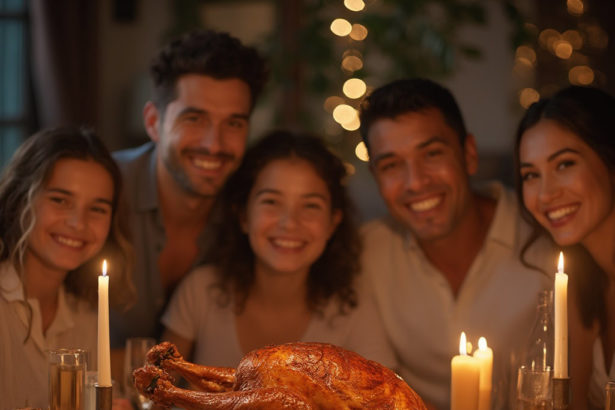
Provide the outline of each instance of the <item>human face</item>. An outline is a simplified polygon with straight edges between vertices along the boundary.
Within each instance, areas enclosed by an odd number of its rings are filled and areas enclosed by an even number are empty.
[[[177,98],[168,104],[162,117],[152,104],[146,105],[145,114],[146,127],[151,136],[158,144],[159,156],[158,173],[163,173],[161,181],[170,180],[190,195],[205,197],[215,196],[228,177],[238,166],[244,153],[248,131],[248,122],[251,105],[251,95],[249,87],[244,81],[237,79],[218,80],[204,75],[189,74],[179,78],[176,85]]]
[[[297,158],[273,160],[261,170],[250,193],[245,213],[242,219],[242,227],[249,237],[250,244],[255,255],[255,267],[257,272],[284,273],[294,273],[307,275],[311,266],[321,255],[341,218],[341,211],[332,211],[331,198],[326,184],[309,162]]]
[[[476,171],[477,161],[474,139],[471,135],[466,136],[465,148],[461,146],[459,137],[451,127],[447,125],[443,116],[438,109],[431,108],[422,111],[403,114],[391,119],[384,118],[376,121],[370,128],[368,135],[370,150],[370,167],[379,186],[380,192],[392,216],[407,227],[421,243],[445,238],[453,232],[466,213],[469,207],[470,195],[468,176]]]
[[[109,232],[112,216],[112,204],[114,192],[114,185],[111,176],[103,166],[93,161],[67,158],[58,160],[32,203],[35,216],[35,224],[28,238],[27,262],[46,270],[66,272],[77,268],[97,254],[105,243]]]
[[[521,138],[519,152],[523,199],[526,208],[541,225],[550,232],[554,240],[561,246],[584,243],[600,233],[607,226],[615,227],[615,200],[613,175],[595,151],[588,146],[580,137],[552,120],[544,119],[524,132]]]

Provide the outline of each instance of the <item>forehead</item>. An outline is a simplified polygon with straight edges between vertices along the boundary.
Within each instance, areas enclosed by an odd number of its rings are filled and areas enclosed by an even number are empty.
[[[254,184],[253,191],[260,189],[273,189],[284,192],[307,193],[317,193],[328,196],[328,188],[326,183],[320,176],[312,164],[306,160],[297,157],[274,160],[267,164],[259,173]]]
[[[543,119],[527,130],[522,135],[520,143],[520,157],[522,161],[534,161],[546,158],[556,151],[565,148],[572,148],[580,152],[593,151],[583,140],[570,130],[562,126],[555,121],[548,119]]]
[[[62,189],[77,195],[83,195],[111,199],[113,196],[114,184],[110,174],[100,163],[90,160],[85,160],[69,158],[64,158],[57,161],[52,168],[48,176],[45,184],[45,188]]]
[[[226,79],[216,79],[209,76],[197,74],[187,74],[182,76],[177,80],[176,87],[176,99],[172,101],[169,105],[191,106],[209,111],[214,111],[227,112],[237,114],[248,114],[251,106],[251,92],[248,84],[238,78]]]
[[[437,138],[449,145],[461,148],[460,138],[453,129],[446,123],[445,119],[440,110],[431,108],[417,112],[411,112],[399,115],[393,118],[383,118],[376,121],[370,128],[368,135],[371,156],[376,156],[404,149],[413,149],[418,147],[423,143],[433,138]]]

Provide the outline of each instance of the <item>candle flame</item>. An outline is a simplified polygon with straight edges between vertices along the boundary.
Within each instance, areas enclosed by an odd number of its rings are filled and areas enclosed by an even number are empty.
[[[107,276],[107,263],[106,258],[104,261],[103,259],[102,268],[102,274],[103,276]]]
[[[460,355],[467,355],[466,337],[465,332],[462,332],[460,338],[459,349]]]
[[[481,350],[483,351],[487,349],[488,345],[485,337],[480,337],[478,342],[479,350]]]
[[[559,256],[558,265],[558,273],[563,273],[564,271],[564,263],[563,252],[560,252]]]

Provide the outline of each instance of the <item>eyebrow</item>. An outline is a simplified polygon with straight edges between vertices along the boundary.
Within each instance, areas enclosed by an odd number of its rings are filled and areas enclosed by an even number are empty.
[[[69,196],[73,197],[74,195],[72,192],[61,188],[47,188],[46,191],[49,192],[54,193],[58,193]],[[107,205],[112,206],[112,201],[109,200],[101,197],[97,198],[95,198],[95,202],[107,204]]]
[[[203,115],[208,113],[207,111],[202,109],[190,106],[183,109],[179,112],[178,117],[179,117],[190,114],[194,114]],[[229,117],[234,118],[243,119],[247,121],[249,118],[249,114],[245,113],[232,113]]]
[[[257,197],[264,194],[274,194],[281,195],[281,191],[269,188],[264,188],[260,190],[259,190],[255,193],[255,197]],[[319,198],[323,200],[323,201],[327,201],[327,197],[324,195],[319,193],[313,192],[311,192],[306,194],[302,195],[303,198]]]
[[[571,148],[566,147],[559,150],[553,153],[547,157],[547,161],[550,162],[557,158],[559,156],[566,153],[572,153],[579,154],[579,151],[576,150]],[[529,167],[533,165],[531,163],[523,162],[520,163],[520,164],[520,168]]]

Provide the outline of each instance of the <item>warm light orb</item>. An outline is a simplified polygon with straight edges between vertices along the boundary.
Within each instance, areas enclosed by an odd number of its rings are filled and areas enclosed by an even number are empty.
[[[576,30],[567,30],[562,34],[562,38],[570,43],[574,49],[578,50],[578,49],[582,48],[583,44],[583,38],[580,33]]]
[[[346,81],[343,85],[343,92],[348,98],[355,99],[359,98],[365,94],[367,87],[364,81],[360,79],[356,78],[351,78]]]
[[[355,150],[355,154],[358,159],[364,162],[368,162],[369,160],[369,156],[368,151],[363,141],[361,141],[356,145]]]
[[[344,3],[345,7],[351,11],[355,11],[355,12],[363,10],[365,8],[365,4],[363,0],[344,0]]]
[[[105,276],[107,275],[107,261],[108,260],[104,259],[102,265],[102,275]]]
[[[349,35],[352,30],[352,26],[347,20],[340,18],[336,18],[331,24],[330,28],[333,33],[338,36],[343,37]]]
[[[480,337],[478,343],[479,350],[486,350],[488,346],[487,347],[487,342],[485,337]]]
[[[459,348],[460,355],[467,355],[467,342],[465,332],[462,332],[460,337]]]
[[[360,121],[357,114],[352,120],[348,121],[350,122],[345,122],[340,124],[345,130],[350,131],[355,131],[360,128]]]
[[[567,8],[568,12],[572,15],[579,16],[583,14],[584,10],[584,5],[582,0],[567,0]]]
[[[335,121],[341,124],[349,123],[354,120],[355,117],[357,117],[357,112],[354,108],[349,105],[345,104],[341,104],[334,108],[332,115]]]
[[[353,40],[357,41],[361,41],[365,39],[367,37],[368,31],[366,27],[360,24],[352,24],[352,29],[349,35]]]
[[[563,273],[564,271],[564,263],[563,252],[560,251],[559,257],[558,260],[558,273]]]
[[[550,50],[553,49],[553,44],[555,41],[560,39],[560,33],[557,31],[553,29],[544,29],[539,35],[539,41],[541,45],[545,48]]]
[[[526,109],[532,104],[540,99],[540,95],[536,89],[530,88],[525,88],[519,92],[519,102],[522,107]]]
[[[343,69],[352,72],[357,71],[363,68],[363,61],[357,56],[351,55],[347,55],[349,56],[344,57],[342,61],[341,65]]]
[[[579,65],[581,66],[576,66],[570,69],[569,74],[569,82],[574,85],[579,85],[586,86],[592,84],[594,81],[595,75],[593,70],[589,66],[583,65]]]
[[[573,47],[567,40],[560,39],[553,42],[553,50],[556,56],[562,59],[567,59],[571,57],[573,51]]]
[[[533,66],[536,61],[536,53],[531,47],[523,45],[524,46],[519,46],[516,50],[515,55],[516,59],[526,65]]]
[[[356,169],[354,165],[348,162],[344,162],[344,166],[346,170],[347,175],[350,176],[354,175],[356,173]]]
[[[323,105],[324,108],[326,112],[332,113],[335,107],[339,105],[344,103],[344,99],[342,97],[336,96],[331,96],[327,98],[326,99]]]

